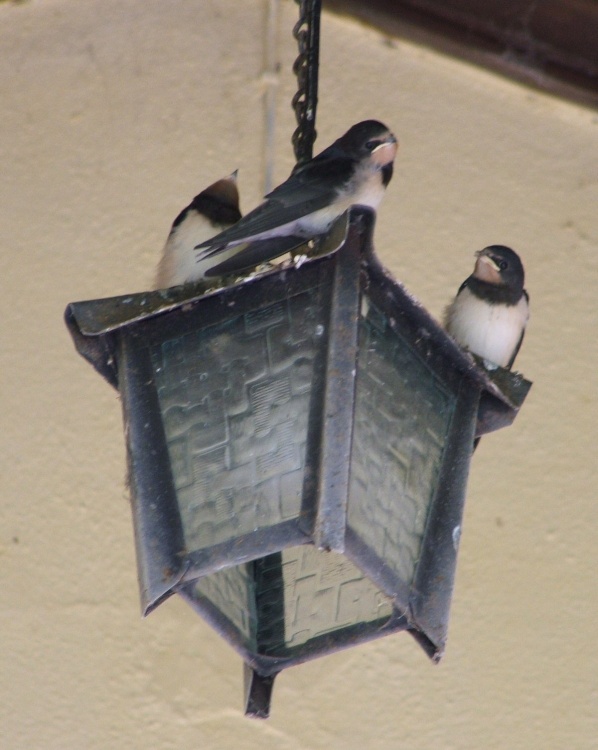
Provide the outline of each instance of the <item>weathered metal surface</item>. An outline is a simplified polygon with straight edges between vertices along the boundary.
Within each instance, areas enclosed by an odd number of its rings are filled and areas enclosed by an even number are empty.
[[[400,630],[408,630],[435,661],[444,652],[466,484],[474,437],[513,421],[531,384],[515,373],[487,370],[455,343],[419,304],[379,265],[372,247],[374,214],[356,207],[338,222],[315,257],[198,294],[198,286],[69,305],[65,316],[77,349],[122,395],[142,606],[146,614],[171,594],[178,593],[238,650],[249,669],[246,709],[250,715],[266,716],[274,675],[288,666]]]

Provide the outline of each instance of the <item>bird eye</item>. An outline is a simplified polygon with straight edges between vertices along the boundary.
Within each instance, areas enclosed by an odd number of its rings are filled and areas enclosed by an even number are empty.
[[[378,143],[376,140],[368,140],[370,141],[366,142],[365,147],[368,151],[372,151],[377,147]]]
[[[499,268],[502,272],[503,271],[508,267],[508,263],[506,261],[502,260],[499,264]]]

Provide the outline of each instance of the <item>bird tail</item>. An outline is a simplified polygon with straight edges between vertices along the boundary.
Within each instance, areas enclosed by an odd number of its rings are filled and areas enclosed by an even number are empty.
[[[242,272],[285,254],[293,250],[306,242],[306,238],[294,235],[276,237],[244,243],[238,246],[238,251],[222,262],[209,268],[205,273],[206,277],[226,275]],[[207,254],[202,257],[210,257],[214,254],[210,247]]]
[[[227,244],[213,245],[208,245],[206,248],[206,243],[198,245],[193,248],[197,251],[195,254],[195,258],[198,263],[213,256],[227,247]]]

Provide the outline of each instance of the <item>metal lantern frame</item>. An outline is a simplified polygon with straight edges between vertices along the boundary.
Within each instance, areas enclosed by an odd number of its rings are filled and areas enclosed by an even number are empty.
[[[466,486],[474,438],[512,423],[531,385],[518,374],[499,369],[491,373],[460,349],[416,300],[384,270],[373,252],[374,213],[356,206],[338,221],[316,255],[298,266],[291,263],[222,288],[208,291],[201,284],[68,305],[66,322],[79,352],[121,393],[127,445],[142,609],[146,615],[173,593],[178,593],[240,653],[246,665],[246,714],[267,717],[274,678],[283,668],[402,629],[412,634],[432,659],[440,660],[445,647]],[[314,343],[310,353],[292,353],[291,368],[302,377],[306,433],[299,484],[288,491],[292,510],[286,518],[266,519],[259,528],[245,527],[191,548],[184,520],[191,513],[194,524],[202,524],[202,508],[187,510],[177,492],[182,460],[166,424],[173,407],[162,390],[168,377],[176,389],[187,376],[195,381],[194,403],[201,403],[202,383],[225,370],[230,384],[231,368],[242,360],[248,378],[237,386],[246,394],[251,377],[252,339],[240,337],[229,343],[229,332],[263,324],[276,306],[293,306],[292,325],[301,326],[301,336]],[[378,426],[378,396],[360,385],[365,375],[383,379],[403,378],[406,392],[396,395],[406,413],[436,389],[446,393],[452,408],[433,437],[437,406],[433,396],[419,425],[425,463],[428,444],[436,457],[426,492],[407,576],[378,539],[388,531],[376,518],[376,492],[366,491],[361,500],[353,500],[351,485],[355,472],[356,417],[359,398],[369,399],[366,416],[377,447],[393,439],[387,415]],[[317,556],[308,563],[325,572],[327,579],[360,587],[375,604],[364,615],[352,595],[347,622],[326,623],[327,631],[297,643],[288,635],[290,591],[285,580],[288,550]],[[181,341],[193,342],[186,350],[192,375],[167,374],[160,353]],[[385,512],[400,520],[403,486],[380,490]],[[240,349],[229,359],[216,357],[213,369],[201,362],[213,357],[196,332],[216,331],[215,351]],[[193,440],[220,440],[223,427],[203,415]],[[243,498],[232,501],[231,523],[244,507]],[[390,459],[409,464],[409,457],[389,455]],[[423,392],[418,373],[431,381]],[[369,362],[370,350],[378,346],[377,360]]]

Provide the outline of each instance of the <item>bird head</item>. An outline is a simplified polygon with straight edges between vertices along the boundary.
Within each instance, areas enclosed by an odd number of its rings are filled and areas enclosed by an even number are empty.
[[[473,276],[478,279],[497,286],[503,286],[513,290],[523,290],[524,284],[524,271],[522,263],[517,253],[508,247],[500,245],[491,245],[476,253],[476,262]]]
[[[365,120],[353,126],[331,146],[336,151],[341,152],[345,155],[357,160],[369,160],[380,168],[392,163],[397,153],[398,143],[393,133],[381,122],[374,120]]]
[[[237,176],[238,170],[235,170],[232,174],[215,182],[203,191],[204,196],[214,199],[225,206],[229,206],[235,209],[239,210],[239,194],[237,184]]]

